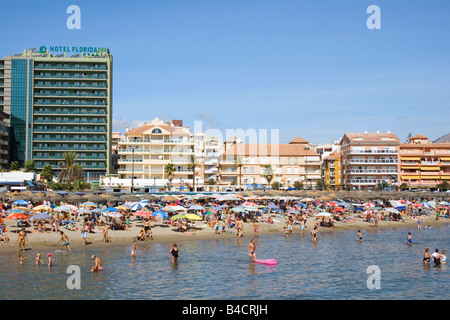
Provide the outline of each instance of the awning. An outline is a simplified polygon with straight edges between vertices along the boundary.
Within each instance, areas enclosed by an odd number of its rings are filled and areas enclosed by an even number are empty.
[[[411,180],[409,179],[413,180],[420,179],[420,177],[418,176],[408,176],[404,175],[406,176],[401,176],[401,179],[404,180]]]
[[[414,169],[418,170],[421,168],[417,166],[411,167],[405,167],[401,166],[401,169]]]
[[[443,161],[450,161],[450,157],[440,157],[440,160]]]
[[[435,167],[431,166],[429,167],[421,167],[420,169],[423,171],[440,171],[440,167]]]
[[[441,179],[450,180],[450,176],[441,176]]]
[[[424,180],[433,180],[438,179],[439,181],[440,177],[441,176],[421,176],[421,179]]]
[[[419,161],[422,159],[419,157],[407,157],[401,156],[401,160],[414,160]]]

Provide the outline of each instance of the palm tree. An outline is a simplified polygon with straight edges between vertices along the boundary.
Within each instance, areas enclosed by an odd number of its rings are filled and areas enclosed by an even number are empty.
[[[70,151],[63,153],[64,162],[61,166],[61,170],[58,175],[58,179],[60,184],[66,185],[69,191],[71,187],[71,182],[74,180],[81,179],[83,171],[82,165],[76,164],[76,162],[78,155],[76,156],[74,151]]]
[[[171,187],[171,181],[172,181],[174,177],[174,173],[176,170],[175,165],[173,163],[169,163],[164,167],[164,171],[169,182],[169,187]]]
[[[191,154],[190,158],[190,162],[189,163],[188,168],[193,170],[193,189],[195,192],[195,179],[196,173],[195,171],[196,167],[201,167],[201,165],[198,161],[194,154]]]
[[[244,164],[243,158],[239,156],[236,156],[235,159],[234,166],[235,168],[239,168],[239,187],[241,187],[242,169],[242,168]]]
[[[269,188],[269,186],[273,178],[273,172],[271,164],[268,164],[264,166],[264,168],[263,175],[267,181],[268,184],[267,184]]]

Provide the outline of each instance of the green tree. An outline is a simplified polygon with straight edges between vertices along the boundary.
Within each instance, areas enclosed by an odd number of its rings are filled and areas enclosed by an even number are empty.
[[[25,163],[24,168],[24,172],[35,172],[36,170],[36,164],[34,160],[27,160]]]
[[[175,166],[173,163],[169,163],[164,167],[164,171],[167,178],[169,182],[168,183],[168,184],[169,190],[172,184],[173,183],[171,183],[174,177],[174,173],[176,170]]]
[[[268,164],[264,166],[263,171],[263,175],[264,177],[267,181],[267,186],[269,186],[270,185],[272,180],[273,180],[274,175],[273,173],[272,166],[269,164]]]
[[[450,183],[444,180],[445,181],[443,181],[437,185],[435,186],[438,188],[443,191],[445,191],[450,190]]]
[[[303,183],[299,181],[295,181],[293,185],[295,189],[300,190],[304,189],[303,188]]]
[[[272,189],[277,190],[281,189],[280,188],[280,183],[276,181],[272,183]]]
[[[59,183],[65,186],[69,190],[71,189],[71,185],[74,180],[81,179],[83,172],[83,168],[79,164],[75,164],[78,157],[73,151],[69,151],[64,153],[63,154],[64,161],[61,165],[61,170],[58,175],[58,179]]]
[[[51,182],[53,179],[54,173],[53,168],[50,164],[46,164],[48,165],[45,165],[40,173],[41,176],[47,180],[47,182]]]
[[[316,187],[318,190],[322,190],[321,191],[326,189],[326,185],[323,179],[319,180],[316,183]]]
[[[80,191],[88,189],[89,189],[93,186],[91,184],[87,182],[83,179],[75,179],[72,184],[72,189],[76,191]]]
[[[10,167],[10,171],[20,171],[20,167],[18,161],[13,161],[12,163],[11,161]]]

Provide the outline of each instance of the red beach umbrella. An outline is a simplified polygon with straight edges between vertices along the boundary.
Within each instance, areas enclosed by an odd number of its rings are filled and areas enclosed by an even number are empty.
[[[345,209],[344,209],[340,207],[335,209],[331,212],[336,212],[345,211]]]
[[[14,213],[5,218],[6,219],[13,219],[17,220],[22,219],[26,219],[28,216],[24,214],[20,213]]]

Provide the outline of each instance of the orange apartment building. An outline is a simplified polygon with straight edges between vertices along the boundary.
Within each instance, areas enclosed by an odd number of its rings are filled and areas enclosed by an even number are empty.
[[[404,143],[400,144],[400,185],[405,185],[409,188],[428,188],[433,189],[438,184],[445,180],[450,182],[450,143],[433,143],[425,136],[418,134],[409,139],[409,143]]]
[[[223,156],[220,163],[220,179],[221,183],[226,185],[235,184],[239,185],[239,179],[242,186],[250,186],[255,184],[259,187],[266,187],[268,183],[265,177],[265,166],[270,164],[273,172],[273,178],[271,182],[279,182],[283,188],[291,187],[297,181],[301,182],[305,188],[315,188],[317,183],[321,178],[321,173],[320,169],[321,165],[320,156],[313,148],[309,146],[309,142],[300,137],[297,137],[287,144],[249,144],[237,143],[235,139],[229,139],[224,144]],[[243,166],[236,166],[236,162],[241,162]]]
[[[385,133],[375,132],[377,133],[345,133],[340,142],[342,172],[341,172],[343,188],[349,190],[376,190],[378,184],[386,182],[397,186],[399,173],[399,156],[400,142],[399,138],[389,131]]]

